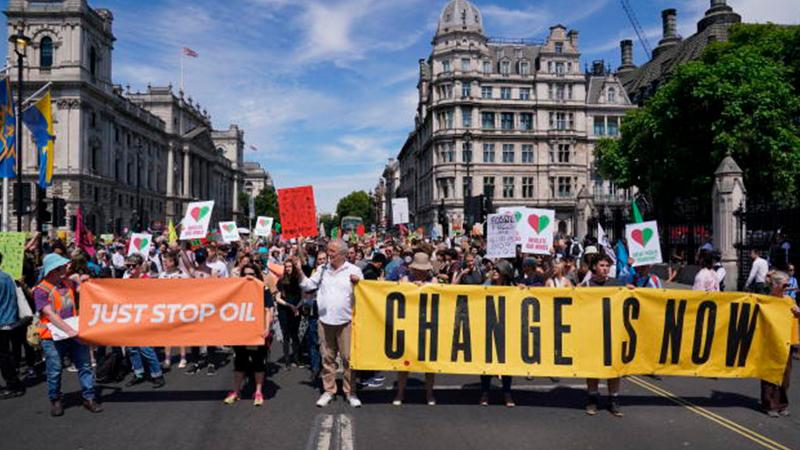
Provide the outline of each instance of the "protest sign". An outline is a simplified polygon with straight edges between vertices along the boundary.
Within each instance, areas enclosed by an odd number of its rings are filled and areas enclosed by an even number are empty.
[[[409,213],[408,198],[394,198],[391,200],[392,214],[392,221],[394,225],[403,224],[409,223]]]
[[[551,247],[553,246],[553,231],[555,227],[555,212],[551,210],[527,208],[517,223],[522,243],[522,253],[549,255]]]
[[[318,235],[316,212],[313,189],[311,185],[299,187],[278,190],[278,197],[281,223],[283,228],[282,237],[286,239],[290,239],[300,236],[309,237],[313,237]]]
[[[764,379],[772,383],[780,383],[789,357],[789,344],[794,320],[789,311],[792,299],[742,293],[652,289],[602,288],[529,288],[399,283],[362,281],[355,286],[351,365],[356,370],[406,371],[410,372],[569,377],[605,379],[640,374]]]
[[[113,243],[114,239],[114,235],[112,234],[101,234],[100,237],[101,241],[106,244],[110,244]]]
[[[228,243],[240,240],[240,236],[238,228],[235,222],[219,222],[219,228],[221,237],[224,242]]]
[[[96,345],[119,346],[165,346],[244,345],[264,345],[265,316],[263,299],[264,285],[259,280],[243,278],[176,280],[148,279],[119,280],[115,279],[94,279],[81,284],[81,307],[79,336],[82,341]]]
[[[181,222],[182,226],[180,240],[189,240],[203,238],[207,235],[214,205],[214,201],[203,201],[201,202],[193,202],[188,204],[185,216]]]
[[[9,274],[13,279],[17,280],[22,277],[22,270],[24,254],[24,250],[26,239],[26,233],[22,232],[0,232],[0,254],[2,254],[2,264],[0,264],[0,269]]]
[[[626,224],[626,236],[628,247],[630,257],[634,260],[633,267],[662,263],[662,257],[658,229],[656,220],[647,222]]]
[[[497,211],[498,214],[512,215],[516,224],[516,244],[522,245],[522,237],[523,227],[525,223],[524,219],[526,215],[528,208],[526,207],[500,207]]]
[[[273,218],[264,216],[259,216],[256,221],[256,224],[254,230],[254,236],[270,237],[272,233]]]
[[[486,258],[495,258],[516,257],[516,222],[513,216],[509,214],[489,214],[487,221],[487,245]]]
[[[147,233],[133,233],[128,247],[128,251],[127,255],[129,256],[133,254],[140,254],[143,256],[148,256],[152,242],[152,235]]]

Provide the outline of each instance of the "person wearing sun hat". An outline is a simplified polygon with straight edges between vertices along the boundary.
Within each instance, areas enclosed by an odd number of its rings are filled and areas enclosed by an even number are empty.
[[[90,361],[89,348],[77,339],[78,332],[65,321],[78,315],[77,306],[79,283],[68,278],[67,273],[68,259],[52,252],[43,258],[43,279],[32,289],[36,309],[39,314],[41,326],[38,330],[45,359],[48,396],[51,402],[51,415],[55,417],[63,415],[62,395],[61,391],[62,357],[68,355],[78,369],[78,374],[84,407],[93,413],[102,412],[102,407],[95,401],[94,376]],[[58,329],[67,335],[67,339],[55,341],[49,325]]]

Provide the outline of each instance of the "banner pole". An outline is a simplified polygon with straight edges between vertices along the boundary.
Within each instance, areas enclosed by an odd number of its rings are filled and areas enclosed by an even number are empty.
[[[7,233],[9,224],[8,215],[9,212],[8,207],[8,198],[9,182],[8,178],[3,178],[2,191],[2,231]]]

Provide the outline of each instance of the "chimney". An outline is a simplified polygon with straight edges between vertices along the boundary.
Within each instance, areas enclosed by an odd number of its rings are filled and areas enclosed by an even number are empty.
[[[676,20],[677,13],[676,9],[670,8],[662,11],[663,36],[658,45],[652,52],[652,58],[656,58],[661,53],[668,48],[673,46],[682,40],[681,39],[677,32],[677,18]]]
[[[698,23],[697,28],[698,32],[702,32],[711,25],[721,24],[726,26],[721,30],[724,35],[727,35],[727,30],[731,24],[741,23],[741,16],[734,11],[732,7],[728,6],[725,0],[710,0],[710,8],[706,11],[705,15]]]
[[[633,62],[633,41],[629,39],[620,41],[621,57],[621,64],[617,71],[620,72],[627,72],[631,71],[636,68],[635,64]]]
[[[573,48],[577,51],[578,47],[578,38],[579,34],[577,30],[570,30],[567,36],[568,36],[569,41]]]
[[[592,63],[592,75],[595,76],[601,76],[605,75],[605,64],[604,60],[594,60]]]

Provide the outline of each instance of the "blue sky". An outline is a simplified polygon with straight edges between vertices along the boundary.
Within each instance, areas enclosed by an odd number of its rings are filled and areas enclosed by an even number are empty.
[[[337,200],[354,189],[371,190],[376,184],[387,158],[395,155],[412,127],[416,100],[417,60],[428,56],[436,23],[445,0],[149,0],[90,0],[91,6],[111,9],[114,15],[113,30],[117,39],[113,57],[113,81],[139,91],[149,84],[179,86],[179,49],[186,45],[199,53],[199,58],[185,60],[185,91],[210,112],[215,127],[226,129],[229,123],[238,123],[244,128],[246,141],[260,150],[246,152],[246,158],[258,161],[272,173],[278,188],[313,183],[320,212],[334,211]],[[616,68],[619,64],[618,41],[635,36],[618,0],[474,0],[483,14],[487,36],[543,39],[550,26],[559,23],[579,31],[584,63],[603,58]],[[660,10],[677,7],[680,33],[689,36],[708,5],[708,0],[630,0],[651,45],[656,46],[661,34]],[[799,0],[728,0],[747,22],[800,22]],[[636,64],[645,60],[639,42],[634,39]]]

